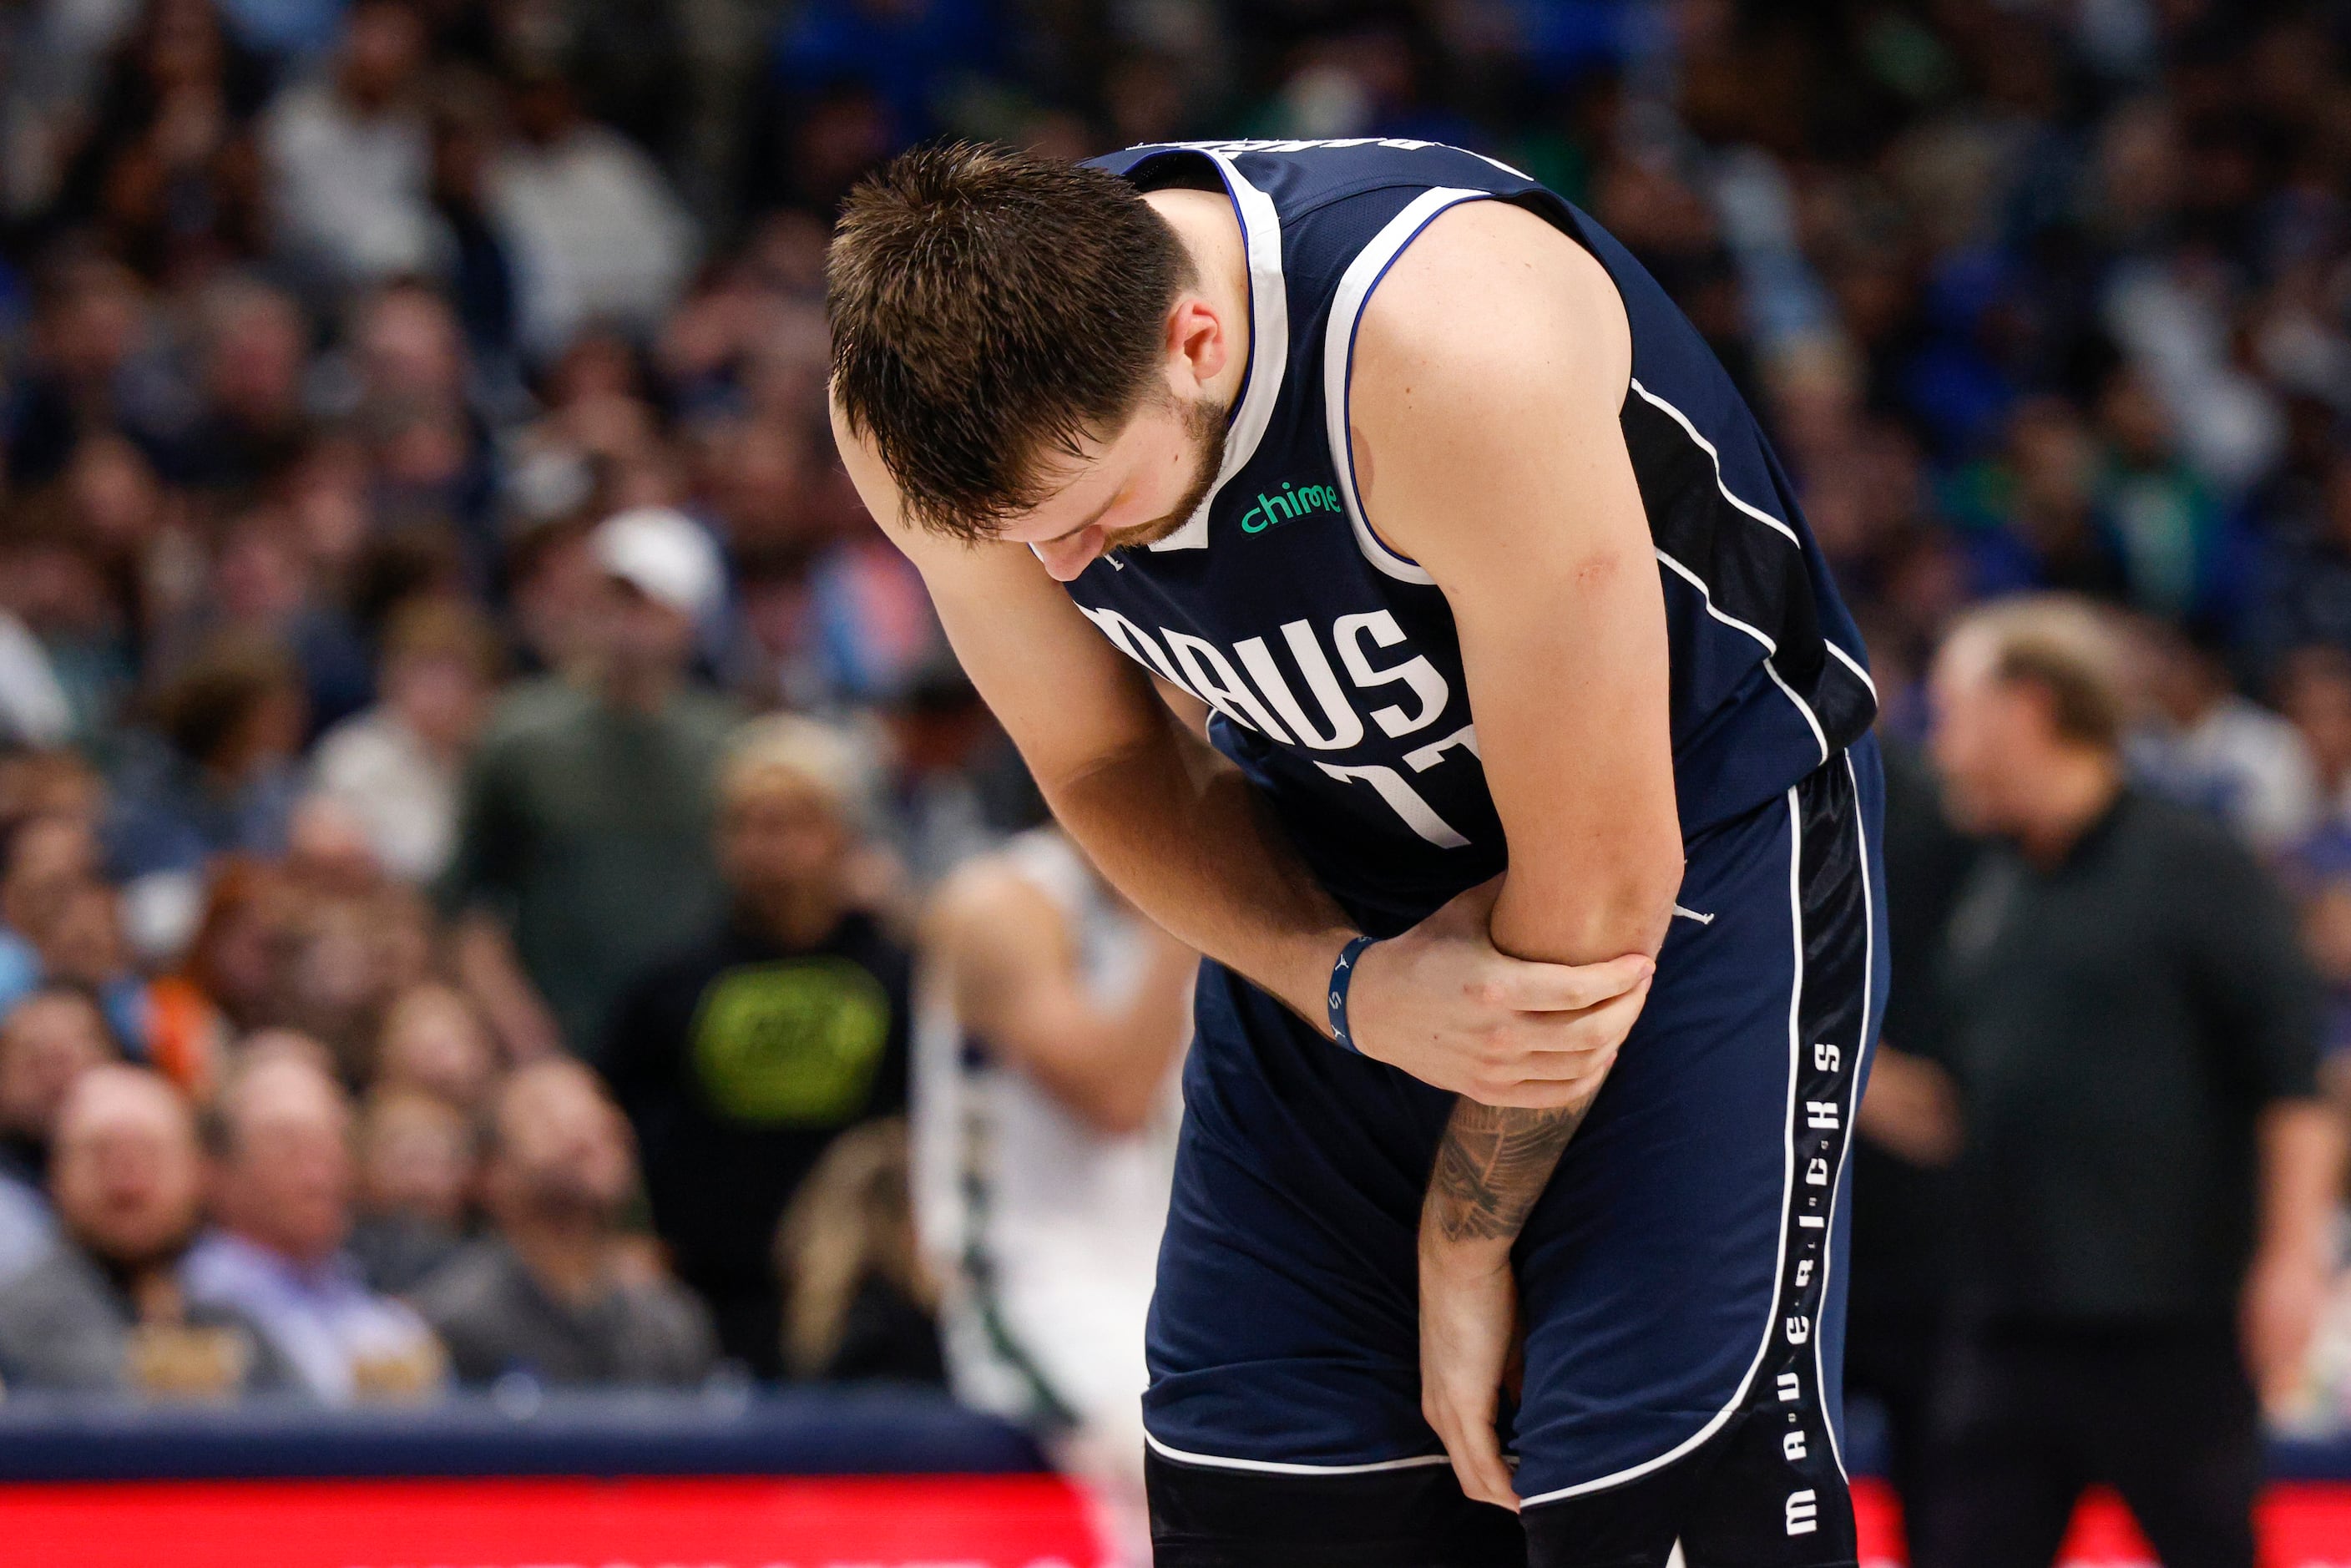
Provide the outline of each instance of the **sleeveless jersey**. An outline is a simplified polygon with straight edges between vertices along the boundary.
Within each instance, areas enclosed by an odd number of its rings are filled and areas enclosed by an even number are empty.
[[[944,975],[925,972],[918,988],[913,1096],[914,1180],[918,1236],[933,1276],[947,1283],[941,1317],[952,1382],[965,1402],[1021,1421],[1112,1423],[1122,1437],[1137,1418],[1144,1378],[1144,1326],[1171,1179],[1179,1103],[1171,1071],[1160,1111],[1144,1129],[1118,1137],[1088,1126],[1027,1075],[1006,1067],[956,1019]],[[1050,828],[1018,835],[1001,852],[1015,872],[1056,904],[1076,947],[1083,985],[1101,1002],[1129,998],[1144,975],[1144,935],[1140,917],[1115,902],[1070,841]],[[1139,1450],[1139,1431],[1117,1451]]]
[[[1245,235],[1250,287],[1250,357],[1215,488],[1185,527],[1151,548],[1098,559],[1068,586],[1074,601],[1122,652],[1207,705],[1213,742],[1258,785],[1318,879],[1369,932],[1393,935],[1506,866],[1502,831],[1483,777],[1454,622],[1443,593],[1421,567],[1386,549],[1365,519],[1350,456],[1347,397],[1355,329],[1392,262],[1438,214],[1463,201],[1505,199],[1542,217],[1593,253],[1613,278],[1629,319],[1634,372],[1619,415],[1660,564],[1670,639],[1671,722],[1678,808],[1686,842],[1785,791],[1867,730],[1876,707],[1860,643],[1763,434],[1704,340],[1631,254],[1583,212],[1512,169],[1479,155],[1425,141],[1211,141],[1136,147],[1095,162],[1141,187],[1222,184]],[[1563,672],[1561,702],[1575,701],[1573,672]]]

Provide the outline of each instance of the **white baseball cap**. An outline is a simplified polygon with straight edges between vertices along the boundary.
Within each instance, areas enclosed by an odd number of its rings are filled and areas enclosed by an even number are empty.
[[[597,525],[589,539],[595,559],[604,571],[697,623],[716,609],[724,589],[724,569],[716,547],[706,531],[676,508],[648,506],[622,511]]]

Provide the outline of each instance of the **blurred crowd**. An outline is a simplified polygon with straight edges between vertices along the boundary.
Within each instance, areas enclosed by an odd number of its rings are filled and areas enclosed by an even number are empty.
[[[1952,619],[1986,598],[2056,589],[2108,605],[2127,625],[2130,775],[2226,822],[2297,901],[2306,959],[2329,988],[2329,1090],[2351,1105],[2351,7],[2248,0],[8,0],[0,15],[0,1370],[5,1386],[415,1398],[453,1385],[945,1375],[938,1281],[908,1213],[919,960],[970,900],[935,890],[1040,819],[1034,789],[945,648],[919,582],[860,509],[826,434],[821,265],[832,207],[862,171],[923,137],[991,137],[1067,156],[1181,136],[1422,137],[1469,144],[1527,170],[1596,214],[1676,293],[1762,415],[1871,644],[1892,741],[1924,737],[1928,665]],[[1133,1131],[1148,1107],[1050,1049],[1039,1073],[1093,1126]],[[2351,1294],[2297,1407],[2314,1427],[2351,1421]],[[1158,1019],[1102,1013],[1088,1026],[1133,1033],[1147,1089],[1165,1067]],[[1171,1012],[1180,974],[1160,955],[1153,995]]]

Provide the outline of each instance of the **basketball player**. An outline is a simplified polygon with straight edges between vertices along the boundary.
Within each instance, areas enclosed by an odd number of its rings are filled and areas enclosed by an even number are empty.
[[[944,1283],[940,1316],[950,1378],[958,1399],[1040,1430],[1062,1468],[1092,1482],[1125,1564],[1149,1561],[1140,1399],[1144,1385],[1144,1324],[1172,1176],[1179,1101],[1174,1077],[1186,1040],[1196,956],[1140,917],[1055,827],[1033,829],[959,869],[934,898],[923,945],[914,1037],[913,1132],[916,1220],[931,1274]]]
[[[969,146],[912,152],[852,195],[829,261],[835,432],[860,493],[924,572],[955,645],[1075,839],[1144,911],[1204,954],[1175,1185],[1148,1335],[1147,1436],[1156,1560],[1169,1565],[1660,1565],[1679,1542],[1690,1568],[1827,1568],[1856,1552],[1837,1428],[1842,1170],[1883,983],[1874,834],[1880,785],[1861,647],[1758,426],[1695,331],[1626,251],[1578,211],[1502,164],[1432,143],[1367,141],[1152,145],[1075,167]],[[1153,700],[1153,679],[1213,709],[1211,751]]]

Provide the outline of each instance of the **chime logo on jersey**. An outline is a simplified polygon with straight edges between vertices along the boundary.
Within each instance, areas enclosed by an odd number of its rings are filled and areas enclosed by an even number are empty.
[[[1333,486],[1314,484],[1301,487],[1286,481],[1279,494],[1259,493],[1254,504],[1238,519],[1245,533],[1259,534],[1280,523],[1293,520],[1311,512],[1339,513],[1341,505]]]

